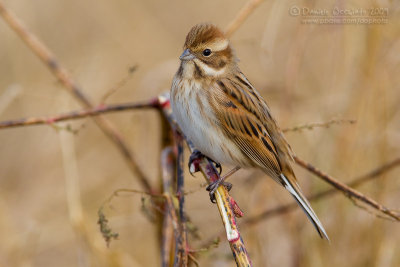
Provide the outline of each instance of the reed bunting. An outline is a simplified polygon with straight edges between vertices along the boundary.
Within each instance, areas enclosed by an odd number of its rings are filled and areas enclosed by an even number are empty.
[[[293,153],[271,113],[266,102],[240,70],[237,63],[238,61],[228,40],[222,31],[212,24],[198,24],[191,29],[186,38],[182,55],[180,56],[181,64],[173,80],[171,91],[171,104],[174,116],[182,132],[202,154],[216,162],[244,168],[260,168],[273,179],[288,190],[303,209],[321,237],[328,238],[324,228],[301,191],[291,166],[292,157]],[[215,185],[211,193],[222,183],[223,177]]]

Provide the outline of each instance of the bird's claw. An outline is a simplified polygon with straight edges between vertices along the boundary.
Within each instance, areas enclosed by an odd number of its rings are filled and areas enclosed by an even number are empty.
[[[200,161],[205,157],[210,161],[214,163],[216,168],[219,169],[219,174],[223,173],[222,172],[222,168],[221,164],[216,162],[208,157],[204,155],[198,150],[194,150],[189,159],[188,165],[190,174],[193,176],[193,174],[199,171],[200,171]]]
[[[215,166],[218,170],[219,168],[219,175],[221,175],[222,171],[222,167],[220,163],[217,163],[210,159],[208,159],[215,163]]]
[[[198,150],[194,150],[189,159],[188,165],[190,174],[193,176],[193,174],[199,171],[200,171],[200,167],[199,167],[201,159],[205,156]]]
[[[199,171],[200,171],[200,164],[201,160],[205,157],[210,161],[214,163],[216,168],[219,169],[219,174],[223,173],[222,172],[222,168],[221,164],[216,162],[208,157],[204,155],[198,150],[196,150],[198,149],[194,150],[189,159],[188,165],[190,174],[193,176],[193,174]],[[232,184],[227,182],[223,182],[225,181],[221,178],[214,182],[213,182],[207,186],[206,190],[209,191],[210,199],[212,203],[216,203],[215,194],[216,191],[219,186],[222,185],[226,187],[229,192],[232,188]]]
[[[232,187],[232,184],[228,182],[223,181],[222,179],[218,179],[218,180],[211,183],[206,187],[206,190],[210,192],[209,193],[210,199],[212,203],[216,203],[215,193],[219,186],[221,185],[225,187],[228,191],[230,191]]]

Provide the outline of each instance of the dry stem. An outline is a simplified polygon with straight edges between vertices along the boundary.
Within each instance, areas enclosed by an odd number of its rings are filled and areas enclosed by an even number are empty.
[[[366,196],[360,192],[350,187],[318,169],[314,166],[295,156],[294,159],[297,164],[311,172],[321,178],[328,183],[340,191],[342,191],[347,197],[356,199],[372,207],[377,210],[398,221],[400,221],[400,215],[397,213],[380,204],[374,200]]]
[[[326,122],[318,123],[309,123],[296,126],[290,128],[282,129],[283,132],[296,132],[304,130],[304,129],[311,130],[318,127],[323,127],[328,128],[332,125],[335,124],[340,124],[347,123],[352,124],[356,123],[356,120],[337,119],[333,119],[331,120]]]
[[[235,20],[231,21],[227,28],[226,32],[226,36],[229,37],[238,29],[241,25],[250,15],[259,5],[264,0],[249,0],[242,8],[234,19]]]
[[[184,175],[183,164],[184,158],[183,160],[184,155],[183,150],[183,139],[181,135],[176,132],[175,135],[175,139],[177,151],[177,157],[176,163],[177,161],[176,184],[177,186],[176,193],[179,203],[179,221],[180,235],[178,240],[177,249],[177,255],[176,259],[178,260],[175,262],[179,264],[175,266],[187,266],[188,262],[187,243],[186,219],[186,215],[184,209],[184,202],[185,198],[184,191]]]
[[[175,174],[175,169],[173,165],[174,161],[173,156],[173,152],[172,147],[167,147],[162,150],[161,154],[161,158],[163,193],[166,199],[164,206],[165,215],[163,218],[162,232],[161,251],[161,267],[169,267],[173,261],[174,257],[174,249],[178,241],[179,231],[178,233],[177,225],[178,225],[176,212],[173,203],[172,186],[171,182]]]
[[[138,103],[127,103],[119,104],[103,105],[89,109],[83,110],[73,111],[66,113],[53,116],[41,117],[32,117],[6,121],[0,122],[0,129],[7,128],[36,125],[47,124],[51,124],[62,121],[69,120],[79,119],[91,116],[97,116],[106,113],[138,109],[150,109],[155,107],[152,101],[148,102]]]

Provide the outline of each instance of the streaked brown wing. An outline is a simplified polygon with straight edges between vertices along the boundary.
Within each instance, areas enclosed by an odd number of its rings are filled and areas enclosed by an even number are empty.
[[[282,150],[273,141],[281,135],[280,131],[275,122],[270,115],[265,102],[251,86],[244,78],[236,76],[235,77],[222,79],[216,82],[213,94],[215,96],[213,105],[220,125],[229,138],[233,140],[240,147],[241,151],[251,159],[257,165],[266,171],[273,178],[279,182],[280,180],[279,176],[282,171],[281,160],[279,154],[282,154]],[[285,147],[286,143],[281,144]]]

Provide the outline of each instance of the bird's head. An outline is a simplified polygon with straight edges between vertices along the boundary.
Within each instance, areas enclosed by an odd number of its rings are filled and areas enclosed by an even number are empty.
[[[230,46],[229,41],[221,30],[213,24],[203,23],[194,26],[187,34],[183,52],[180,57],[181,61],[181,69],[189,68],[193,70],[195,76],[199,77],[204,76],[212,77],[223,75],[228,68],[235,64],[236,62],[232,48]]]

